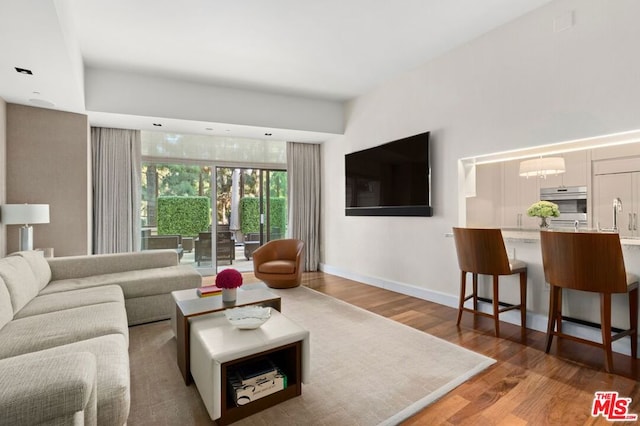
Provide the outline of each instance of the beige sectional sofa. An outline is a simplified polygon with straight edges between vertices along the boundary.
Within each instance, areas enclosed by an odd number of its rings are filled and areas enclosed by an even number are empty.
[[[0,260],[0,425],[125,425],[128,417],[130,401],[129,385],[128,326],[169,318],[173,309],[170,291],[198,287],[202,278],[192,267],[178,264],[178,254],[171,249],[133,253],[69,257],[46,259],[39,252],[18,252]]]

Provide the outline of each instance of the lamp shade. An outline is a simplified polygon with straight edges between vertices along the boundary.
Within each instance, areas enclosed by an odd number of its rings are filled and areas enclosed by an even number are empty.
[[[543,157],[522,161],[519,168],[519,175],[523,177],[540,176],[544,176],[552,174],[560,174],[565,172],[565,162],[563,157],[550,157],[542,158]]]
[[[45,223],[49,223],[49,204],[8,204],[1,206],[1,212],[0,221],[5,224],[9,225],[14,224],[24,224],[22,225]]]

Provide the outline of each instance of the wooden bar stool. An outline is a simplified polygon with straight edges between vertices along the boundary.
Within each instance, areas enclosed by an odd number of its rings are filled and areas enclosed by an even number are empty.
[[[637,358],[638,292],[638,276],[626,273],[619,235],[614,233],[559,232],[544,231],[541,234],[541,246],[545,279],[550,284],[550,298],[546,348],[546,352],[549,352],[554,335],[563,338],[603,348],[605,353],[605,371],[610,372],[612,368],[612,342],[624,336],[631,336],[631,351],[633,359]],[[600,307],[602,343],[576,337],[562,332],[562,288],[600,293]],[[629,303],[630,326],[628,330],[612,335],[611,324],[611,297],[612,293],[629,293]]]
[[[526,298],[527,266],[525,262],[508,259],[501,231],[500,229],[488,229],[460,228],[454,227],[453,231],[461,275],[460,294],[457,325],[460,324],[463,310],[476,314],[493,318],[496,337],[500,334],[499,314],[514,309],[519,309],[521,314],[521,329],[523,339],[526,332]],[[520,304],[508,306],[500,309],[499,300],[499,276],[520,274]],[[492,299],[493,310],[491,314],[478,310],[478,278],[480,274],[493,276],[493,295]],[[472,273],[472,294],[466,296],[466,281],[467,273]],[[473,309],[463,306],[468,299],[473,299]]]

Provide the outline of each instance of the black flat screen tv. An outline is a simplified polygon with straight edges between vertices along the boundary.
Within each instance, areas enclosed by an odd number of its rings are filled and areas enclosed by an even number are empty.
[[[346,216],[434,216],[431,204],[431,180],[429,138],[429,131],[364,150],[346,154],[345,159],[346,191]]]

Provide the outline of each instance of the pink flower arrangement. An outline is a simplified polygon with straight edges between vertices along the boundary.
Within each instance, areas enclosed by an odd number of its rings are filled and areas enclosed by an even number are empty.
[[[240,272],[235,269],[230,268],[224,270],[217,274],[215,281],[215,285],[220,288],[227,289],[231,289],[236,288],[241,286],[243,282],[243,278]]]

